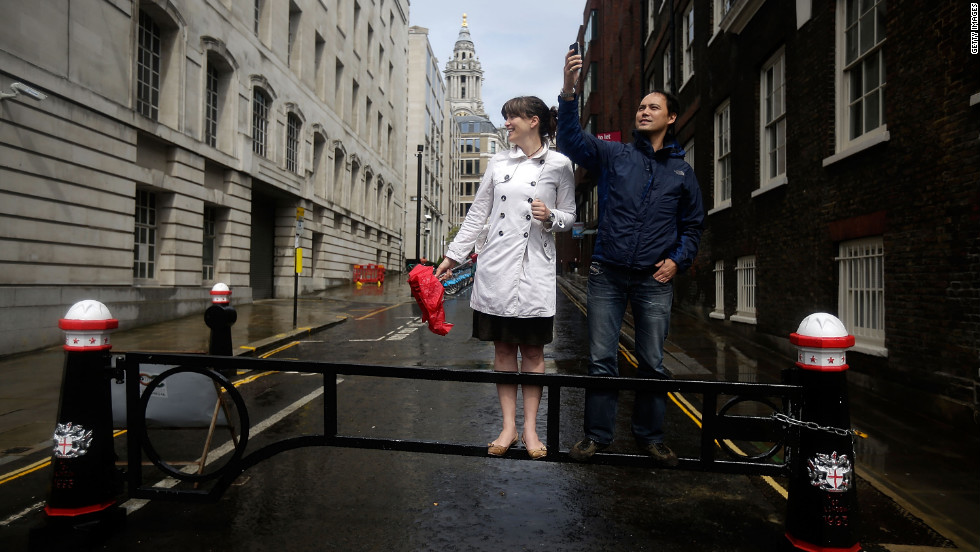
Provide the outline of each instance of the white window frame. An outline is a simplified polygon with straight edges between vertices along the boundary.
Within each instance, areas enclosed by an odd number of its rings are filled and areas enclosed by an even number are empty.
[[[287,114],[284,166],[285,170],[291,173],[298,173],[300,168],[300,147],[302,135],[303,124],[301,118],[296,114],[291,112]]]
[[[876,236],[842,242],[839,245],[839,254],[837,259],[839,270],[838,316],[851,335],[855,336],[856,343],[852,350],[878,356],[887,356],[885,341],[884,248],[882,236]]]
[[[134,281],[143,282],[156,280],[156,274],[158,235],[158,223],[157,194],[151,191],[137,188],[135,201],[133,277]]]
[[[736,292],[737,296],[736,307],[736,314],[731,317],[731,321],[753,324],[757,323],[756,296],[757,281],[756,274],[756,256],[741,256],[737,260],[735,269],[736,275]]]
[[[681,22],[682,26],[682,61],[681,65],[682,71],[681,87],[685,86],[694,74],[694,8],[695,2],[692,1],[684,11]]]
[[[725,320],[724,295],[724,272],[725,264],[723,260],[715,261],[714,270],[714,286],[715,304],[713,309],[709,314],[709,318]]]
[[[203,231],[202,254],[202,282],[207,283],[212,282],[214,279],[217,251],[216,229],[217,227],[217,207],[210,205],[205,205],[203,213]]]
[[[713,32],[715,35],[719,34],[723,30],[721,24],[724,19],[729,13],[737,2],[737,0],[713,0]]]
[[[732,161],[731,148],[730,100],[726,99],[715,112],[714,125],[714,205],[709,214],[731,207],[732,181],[731,165]]]
[[[252,108],[252,152],[262,157],[268,158],[269,148],[269,119],[272,101],[270,95],[260,88],[261,87],[253,87]],[[262,101],[257,101],[260,97]]]
[[[888,141],[890,137],[884,117],[886,75],[884,63],[883,45],[887,41],[884,35],[883,6],[881,12],[876,11],[886,0],[873,0],[873,8],[863,13],[864,17],[874,21],[874,44],[861,47],[862,33],[868,31],[867,27],[862,27],[860,12],[856,22],[849,20],[854,10],[848,10],[859,0],[844,0],[837,3],[837,28],[836,77],[837,81],[836,146],[835,154],[823,160],[824,167],[829,165],[880,143]],[[854,82],[852,76],[861,72],[862,89],[867,87],[864,75],[870,70],[877,69],[877,84],[871,89],[853,90]],[[861,110],[861,128],[856,130],[852,125],[852,114],[859,106]],[[878,126],[870,126],[867,117],[869,103],[875,112]],[[856,43],[857,50],[848,51],[848,45]],[[880,13],[879,19],[874,17]]]
[[[670,92],[672,87],[671,72],[671,61],[670,48],[668,45],[663,52],[663,82],[664,84],[663,89]]]
[[[787,178],[786,135],[787,130],[786,105],[785,53],[782,48],[767,61],[760,73],[760,177],[759,188],[752,193],[753,197],[768,190],[784,185],[788,182]],[[775,171],[772,166],[775,161]]]

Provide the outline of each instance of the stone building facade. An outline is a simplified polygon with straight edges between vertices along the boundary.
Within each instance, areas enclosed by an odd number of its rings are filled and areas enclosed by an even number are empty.
[[[402,256],[405,222],[408,7],[407,0],[214,0],[54,0],[9,5],[0,24],[0,90],[19,82],[47,96],[39,102],[24,93],[0,100],[0,149],[0,351],[15,352],[60,342],[57,320],[79,299],[95,299],[107,304],[123,328],[198,312],[207,305],[209,288],[218,281],[230,285],[236,303],[271,297],[292,297],[297,245],[301,251],[300,294],[350,280],[352,264],[397,264]]]

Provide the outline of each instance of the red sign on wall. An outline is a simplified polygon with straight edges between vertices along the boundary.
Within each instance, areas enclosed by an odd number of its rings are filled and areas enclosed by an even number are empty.
[[[621,142],[621,131],[616,131],[614,132],[599,133],[595,135],[598,139],[606,141],[610,141]]]

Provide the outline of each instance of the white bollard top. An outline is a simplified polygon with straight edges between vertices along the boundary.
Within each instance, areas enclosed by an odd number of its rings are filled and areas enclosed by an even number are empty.
[[[214,285],[210,293],[212,297],[212,304],[223,304],[228,303],[232,292],[226,284],[218,282]]]
[[[109,333],[118,327],[118,320],[113,318],[107,307],[100,302],[93,300],[84,300],[75,304],[69,309],[64,318],[59,320],[59,328],[65,330],[66,339],[64,349],[70,351],[106,350],[111,348],[109,341]]]
[[[790,342],[798,346],[798,357],[797,364],[800,368],[817,371],[843,371],[848,369],[846,362],[846,349],[854,345],[855,339],[853,335],[849,335],[845,326],[837,317],[827,313],[814,313],[803,320],[799,326],[798,330],[790,335]]]

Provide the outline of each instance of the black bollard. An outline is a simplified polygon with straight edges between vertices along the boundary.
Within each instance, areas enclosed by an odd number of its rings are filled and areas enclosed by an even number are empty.
[[[112,318],[107,308],[98,301],[87,300],[74,304],[58,326],[65,331],[65,361],[54,441],[52,482],[42,524],[30,531],[30,550],[66,550],[85,549],[103,539],[115,528],[125,524],[125,512],[116,504],[121,488],[121,480],[116,477],[115,456],[113,445],[109,333],[118,327],[118,320]]]
[[[802,423],[798,452],[793,457],[787,504],[786,537],[795,549],[811,552],[856,552],[862,549],[856,536],[858,516],[854,453],[850,425],[846,375],[846,349],[854,345],[854,336],[850,335],[840,320],[830,314],[816,313],[803,320],[798,330],[790,336],[791,342],[798,347],[797,371],[794,375],[803,388]]]
[[[232,348],[231,327],[237,320],[237,312],[229,303],[231,292],[227,285],[222,283],[216,283],[211,290],[212,304],[205,312],[205,323],[211,330],[209,342],[208,354],[215,356],[233,356]]]

